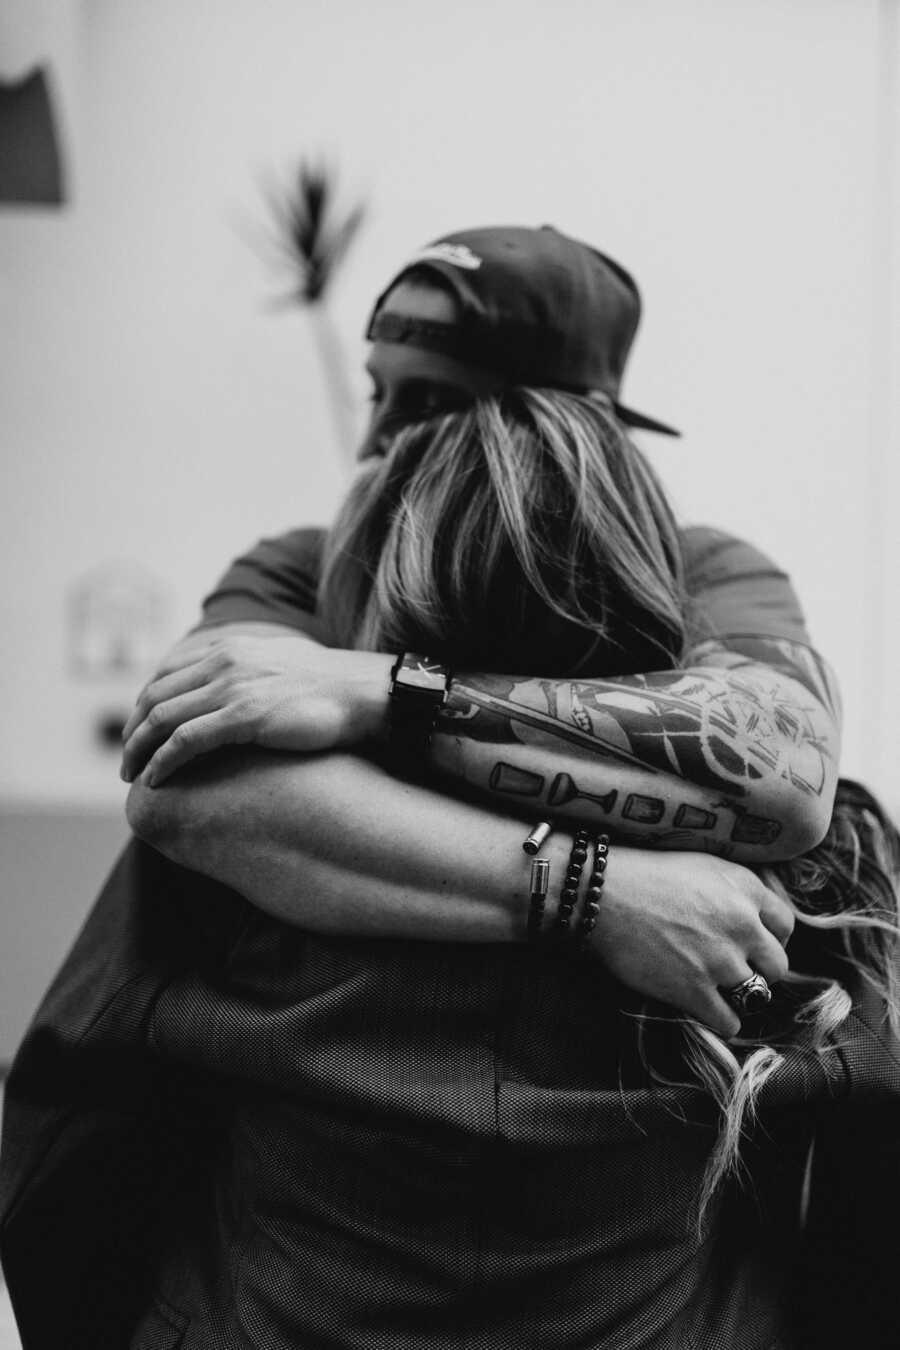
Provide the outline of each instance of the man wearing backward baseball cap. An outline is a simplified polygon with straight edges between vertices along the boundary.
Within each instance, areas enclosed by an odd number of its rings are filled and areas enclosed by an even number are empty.
[[[527,1291],[533,1259],[566,1276],[568,1220],[585,1208],[576,1185],[557,1186],[557,1162],[577,1168],[592,1149],[630,1145],[642,1126],[618,1113],[610,1137],[598,1136],[588,1081],[565,1083],[565,1141],[553,1134],[555,1067],[539,1058],[501,1085],[520,1142],[501,1128],[498,1059],[523,1063],[559,1011],[545,973],[534,966],[534,1006],[512,1006],[519,979],[497,981],[496,944],[523,940],[522,925],[493,927],[486,906],[462,896],[471,836],[487,820],[557,826],[585,814],[628,853],[677,849],[679,883],[661,866],[634,889],[603,962],[620,983],[733,1037],[741,1020],[721,989],[723,968],[745,971],[753,950],[790,933],[777,899],[763,901],[751,866],[801,854],[825,834],[836,785],[839,727],[832,675],[812,648],[788,577],[753,547],[704,527],[680,531],[690,623],[679,667],[595,678],[576,669],[517,672],[454,670],[428,653],[328,647],[330,616],[319,603],[323,531],[305,528],[261,543],[231,566],[205,604],[203,621],[170,655],[142,694],[126,730],[122,775],[132,782],[128,819],[146,841],[128,847],[21,1048],[7,1091],[4,1259],[14,1300],[37,1328],[30,1345],[85,1345],[109,1343],[140,1306],[136,1345],[213,1344],[270,1344],[280,1326],[337,1346],[489,1344],[441,1319],[453,1289],[491,1307],[490,1254],[469,1231],[441,1218],[493,1184],[479,1151],[486,1140],[505,1169],[528,1137],[528,1194],[516,1195],[517,1289]],[[613,411],[617,425],[678,434],[622,402],[620,386],[641,313],[637,286],[619,263],[551,228],[492,227],[445,235],[411,258],[377,299],[367,329],[375,401],[360,459],[388,458],[400,432],[514,390],[569,390]],[[580,1334],[564,1308],[541,1308],[545,1339],[528,1340],[532,1309],[491,1308],[506,1330],[496,1346],[573,1345]],[[264,890],[304,909],[297,928],[257,919],[239,899]],[[228,1248],[228,1286],[191,1247],[212,1214]],[[27,1260],[36,1244],[67,1271],[52,1308]],[[437,1247],[425,1253],[403,1210],[410,1198],[433,1214]],[[609,1318],[633,1315],[628,1279],[622,1277]],[[530,1028],[528,1046],[502,1047],[500,1025]],[[157,1297],[146,1275],[165,1247],[170,1261]],[[611,1226],[643,1202],[623,1194],[609,1206]],[[434,1159],[457,1157],[460,1195],[447,1194],[448,1173]],[[206,1191],[212,1166],[229,1196],[221,1212]],[[433,994],[454,968],[454,1014]],[[480,1215],[502,1249],[507,1215]],[[298,1262],[315,1298],[293,1298]],[[284,882],[279,861],[294,852],[301,862]],[[73,1306],[95,1336],[72,1334]],[[674,1270],[681,1249],[660,1236]],[[111,1249],[117,1280],[102,1279]],[[397,967],[379,983],[381,958]],[[78,1214],[77,1234],[57,1217]]]
[[[445,237],[419,252],[376,300],[366,335],[370,341],[399,342],[442,353],[497,376],[499,385],[529,385],[606,394],[626,426],[677,436],[675,429],[626,407],[618,397],[627,359],[640,322],[641,304],[637,285],[626,270],[609,257],[546,227],[538,230],[513,228],[471,230]],[[452,297],[457,308],[452,323],[434,324],[384,312],[384,303],[396,284],[414,270],[433,277]]]

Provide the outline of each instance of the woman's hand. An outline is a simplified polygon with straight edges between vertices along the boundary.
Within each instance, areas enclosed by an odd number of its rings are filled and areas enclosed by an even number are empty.
[[[190,760],[226,745],[253,744],[270,749],[315,752],[356,745],[379,736],[383,730],[392,657],[384,654],[328,649],[300,634],[259,636],[229,634],[211,639],[201,647],[179,645],[144,689],[123,732],[122,778],[130,783],[143,769],[142,782],[155,787]]]
[[[740,1031],[740,1019],[722,994],[758,971],[771,985],[784,978],[789,966],[784,947],[793,932],[794,914],[789,904],[747,868],[707,854],[660,852],[614,846],[610,853],[603,896],[591,946],[602,962],[623,984],[646,997],[665,1002],[729,1039]]]

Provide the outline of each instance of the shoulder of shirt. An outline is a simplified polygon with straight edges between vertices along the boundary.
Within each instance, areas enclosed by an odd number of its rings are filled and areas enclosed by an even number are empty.
[[[719,529],[703,525],[690,525],[680,530],[685,570],[685,580],[688,591],[692,592],[700,586],[708,586],[735,580],[742,577],[765,576],[788,580],[787,575],[770,556],[749,542]]]
[[[321,551],[327,532],[325,528],[314,526],[296,528],[278,535],[265,537],[259,540],[257,547],[263,547],[300,553],[317,552]]]

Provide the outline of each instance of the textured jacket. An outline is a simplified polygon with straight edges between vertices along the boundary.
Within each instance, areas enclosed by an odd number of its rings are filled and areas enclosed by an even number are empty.
[[[711,1109],[698,1092],[651,1087],[636,1055],[626,992],[585,970],[519,949],[320,939],[259,916],[231,892],[170,864],[137,842],[127,849],[28,1032],[8,1084],[0,1174],[0,1249],[26,1350],[319,1347],[411,1348],[696,1347],[708,1350],[842,1344],[897,1347],[900,1325],[892,1289],[894,1255],[873,1239],[872,1218],[896,1213],[898,1061],[861,1006],[838,1051],[812,1063],[798,1058],[765,1105],[763,1131],[748,1153],[756,1189],[727,1191],[701,1239],[696,1235],[694,1198],[715,1130]],[[797,1227],[799,1185],[809,1137],[816,1125],[818,1181],[809,1229],[801,1242]]]

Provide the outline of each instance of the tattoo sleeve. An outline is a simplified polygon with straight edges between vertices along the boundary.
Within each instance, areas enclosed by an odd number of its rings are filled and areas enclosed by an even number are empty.
[[[599,822],[631,841],[671,848],[696,848],[759,862],[804,851],[827,826],[836,779],[839,732],[839,707],[834,682],[826,665],[808,647],[781,640],[752,637],[705,643],[691,653],[688,668],[613,679],[543,679],[494,675],[460,675],[455,679],[434,740],[434,767],[475,791],[519,809]]]

